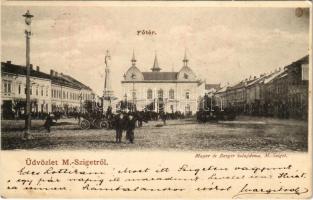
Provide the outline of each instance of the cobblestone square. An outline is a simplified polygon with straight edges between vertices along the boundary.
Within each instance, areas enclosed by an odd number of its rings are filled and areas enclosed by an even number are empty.
[[[71,119],[61,119],[52,129],[51,133],[47,133],[42,126],[45,121],[33,121],[32,139],[23,142],[22,138],[24,121],[2,121],[2,149],[23,149],[46,150],[95,150],[99,149],[122,150],[143,150],[198,151],[269,151],[307,151],[308,146],[307,142],[308,133],[307,122],[298,120],[283,120],[279,119],[241,116],[234,121],[221,121],[217,123],[206,123],[200,124],[193,119],[175,120],[168,120],[166,126],[160,121],[152,121],[144,123],[143,127],[135,129],[135,144],[127,143],[123,132],[123,141],[119,144],[115,144],[115,130],[109,130],[94,129],[86,130],[80,130],[76,121]]]

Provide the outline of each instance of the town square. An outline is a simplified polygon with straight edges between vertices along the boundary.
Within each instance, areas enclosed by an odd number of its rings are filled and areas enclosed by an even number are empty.
[[[8,7],[2,20],[1,97],[1,148],[5,150],[20,149],[49,150],[107,149],[114,150],[233,151],[297,151],[304,152],[308,151],[309,64],[309,9],[301,8],[259,9],[244,9],[238,14],[236,8],[221,8],[219,12],[232,13],[223,20],[216,16],[216,11],[208,8],[198,8],[192,11],[185,7],[180,8],[180,15],[174,15],[170,7],[162,10],[162,16],[153,8],[134,8],[130,10],[123,8],[92,7],[88,10],[81,8],[60,8],[30,7]],[[147,14],[151,17],[145,20],[134,13]],[[254,16],[241,23],[246,15]],[[285,18],[274,18],[278,14]],[[255,24],[257,20],[265,26]],[[243,33],[247,34],[247,38],[241,37]],[[280,22],[287,19],[288,23]]]
[[[86,131],[79,128],[77,121],[71,120],[63,120],[53,127],[50,133],[47,133],[43,126],[44,121],[41,120],[33,122],[34,126],[34,131],[32,132],[34,139],[27,141],[22,140],[23,127],[24,123],[21,121],[18,126],[9,131],[3,130],[2,137],[2,149],[24,149],[47,150],[51,149],[60,150],[72,149],[75,150],[99,150],[103,149],[114,150],[162,150],[167,151],[171,150],[188,151],[262,151],[278,152],[283,151],[289,152],[294,151],[298,152],[307,151],[308,145],[302,141],[307,141],[307,129],[306,125],[303,121],[260,118],[252,118],[242,117],[239,121],[235,121],[227,123],[207,123],[199,124],[193,120],[169,120],[166,126],[158,127],[159,124],[164,124],[160,121],[156,121],[150,122],[135,130],[135,141],[133,145],[126,141],[124,134],[120,144],[115,144],[115,130],[108,130],[94,129]]]

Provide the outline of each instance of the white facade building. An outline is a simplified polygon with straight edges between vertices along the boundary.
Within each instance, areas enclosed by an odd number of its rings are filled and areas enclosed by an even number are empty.
[[[6,67],[2,65],[2,70],[1,74],[2,82],[1,98],[2,108],[5,113],[8,106],[16,113],[16,117],[18,117],[25,112],[26,98],[26,68],[23,69],[11,64],[11,62],[5,63],[11,67]],[[39,67],[37,66],[36,70],[31,70],[31,78],[30,76],[31,90],[30,89],[31,96],[32,112],[51,112],[51,98],[50,94],[51,88],[51,80],[47,78],[50,76],[39,71]]]
[[[34,70],[32,64],[30,77],[31,85],[31,108],[33,113],[47,113],[57,111],[69,112],[74,110],[79,111],[83,102],[94,99],[94,92],[88,87],[70,76],[58,73],[52,70],[48,74],[41,72],[38,66]],[[1,62],[1,71],[2,87],[1,94],[2,116],[9,118],[17,118],[25,113],[26,99],[26,67],[13,64],[9,61],[5,63]]]
[[[183,60],[183,66],[179,72],[159,72],[162,70],[159,66],[157,56],[155,56],[153,67],[151,68],[152,72],[141,72],[136,65],[136,60],[134,54],[131,61],[132,65],[127,71],[124,76],[124,80],[122,82],[123,92],[126,101],[135,103],[137,110],[153,110],[157,112],[162,112],[162,111],[170,113],[178,111],[187,114],[196,114],[199,97],[203,95],[203,84],[197,77],[188,65],[188,60],[186,54]]]

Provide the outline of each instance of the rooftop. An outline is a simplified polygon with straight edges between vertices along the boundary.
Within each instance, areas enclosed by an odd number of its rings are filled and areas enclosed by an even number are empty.
[[[59,74],[52,70],[51,69],[51,74],[49,74],[39,71],[39,67],[36,67],[36,70],[32,69],[30,75],[30,76],[45,79],[51,80],[52,84],[56,84],[73,88],[78,89],[83,89],[90,90],[92,89],[74,78],[68,75],[62,74],[64,73]],[[13,74],[22,75],[26,76],[26,67],[24,66],[13,64],[9,61],[7,62],[1,62],[1,73],[6,72],[4,73],[9,73]]]
[[[212,89],[219,90],[221,88],[220,85],[221,84],[205,84],[205,89],[208,90]]]
[[[280,75],[284,73],[286,71],[283,70],[279,70],[281,71],[276,71],[272,73],[268,76],[265,78],[264,83],[266,84],[270,82]]]
[[[175,72],[142,72],[143,76],[144,76],[144,80],[168,80],[170,81],[177,80],[177,74],[179,73]]]
[[[10,62],[1,62],[1,72],[4,72],[14,74],[18,74],[26,76],[27,72],[26,67],[18,65],[13,64]],[[50,75],[47,74],[36,70],[31,70],[30,73],[30,75],[34,77],[46,79],[50,79]]]

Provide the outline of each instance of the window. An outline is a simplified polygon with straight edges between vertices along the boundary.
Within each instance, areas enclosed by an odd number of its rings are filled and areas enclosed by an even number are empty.
[[[7,90],[7,83],[8,82],[4,81],[4,91],[6,94]]]
[[[302,80],[309,80],[309,65],[307,64],[302,64],[301,68],[302,66],[301,76],[302,74]]]
[[[184,73],[184,78],[187,79],[188,79],[188,74]]]
[[[174,94],[174,90],[172,89],[170,89],[169,92],[169,99],[174,99],[175,98]]]
[[[47,86],[46,91],[46,96],[48,96],[49,88]]]
[[[6,83],[8,84],[8,93],[11,93],[11,82]]]
[[[19,83],[18,90],[18,94],[21,94],[21,85]]]
[[[36,96],[38,96],[38,87],[36,87]]]
[[[4,81],[4,92],[7,93],[11,93],[11,81]]]
[[[158,92],[158,98],[161,99],[163,98],[163,90],[161,88]]]
[[[136,92],[134,90],[132,93],[132,98],[135,99],[136,97]]]
[[[185,95],[186,99],[189,99],[190,97],[190,93],[188,92],[187,91]]]
[[[150,89],[148,89],[147,94],[147,99],[152,99],[152,90]]]
[[[43,96],[43,87],[41,87],[41,96]]]

